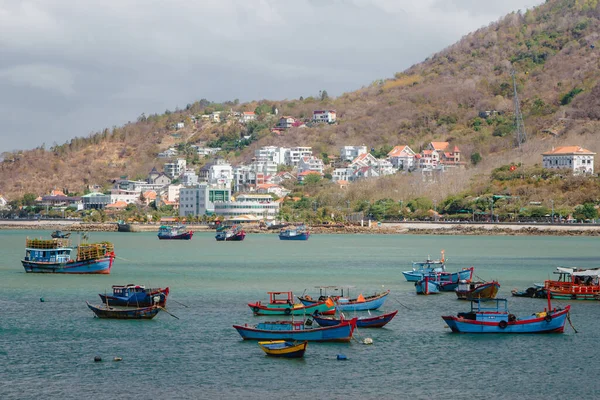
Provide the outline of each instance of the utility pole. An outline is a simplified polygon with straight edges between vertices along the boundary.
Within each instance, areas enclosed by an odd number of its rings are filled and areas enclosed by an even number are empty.
[[[553,225],[554,221],[554,201],[553,199],[549,200],[551,201],[552,208],[551,217],[551,222]]]
[[[526,136],[524,124],[522,115],[520,109],[520,103],[518,97],[516,81],[516,71],[512,68],[511,73],[513,82],[513,86],[514,92],[513,97],[514,101],[514,105],[516,136],[517,145],[520,149],[522,143],[523,144],[526,140]]]

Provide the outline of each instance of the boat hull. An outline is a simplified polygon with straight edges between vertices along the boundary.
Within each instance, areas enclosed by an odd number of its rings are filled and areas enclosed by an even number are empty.
[[[186,232],[181,234],[173,235],[158,235],[159,240],[191,240],[193,236],[193,232],[191,230],[190,232]]]
[[[143,308],[127,309],[115,309],[108,307],[96,307],[91,305],[87,303],[88,307],[93,311],[96,317],[106,319],[151,319],[155,317],[161,309],[160,307],[156,306],[147,307]]]
[[[388,291],[372,296],[366,297],[364,301],[357,301],[357,299],[353,299],[345,301],[346,299],[335,298],[335,308],[339,311],[361,311],[374,310],[380,308],[385,302],[390,292],[388,289]],[[297,297],[303,304],[307,306],[317,303],[317,300],[308,299],[305,297]]]
[[[310,235],[309,233],[301,233],[303,234],[293,235],[295,236],[281,235],[280,233],[279,238],[281,240],[297,240],[299,241],[304,240],[308,240]]]
[[[347,342],[351,340],[356,324],[356,317],[336,326],[305,329],[259,329],[248,326],[235,325],[233,326],[244,340],[280,340],[303,341],[318,341],[322,342],[329,341],[336,341]]]
[[[458,284],[459,281],[464,280],[471,280],[474,268],[470,267],[456,272],[448,273],[450,272],[437,272],[423,273],[416,271],[408,271],[402,272],[407,281],[412,282],[417,282],[424,279],[426,276],[432,280],[437,280],[440,275],[440,281],[446,283],[454,283]],[[453,290],[457,287],[448,287],[449,290]]]
[[[514,334],[521,333],[563,333],[565,322],[571,306],[567,306],[564,310],[554,312],[550,312],[551,318],[547,316],[540,317],[534,316],[523,319],[512,321],[508,321],[508,315],[500,316],[496,316],[495,320],[490,321],[478,320],[471,320],[463,317],[447,316],[443,316],[442,318],[454,333],[510,333]]]
[[[415,283],[416,294],[422,295],[437,294],[440,292],[440,288],[438,284],[435,282],[430,281],[427,279],[423,280],[422,280]]]
[[[217,234],[215,237],[216,241],[243,241],[245,237],[245,233],[240,233],[229,237],[225,236],[227,235],[223,235]]]
[[[283,340],[274,341],[260,342],[258,343],[260,347],[267,355],[272,357],[289,358],[299,358],[303,357],[307,347],[308,342],[306,341],[296,344],[291,342],[287,342]]]
[[[379,316],[363,318],[358,318],[357,323],[357,328],[380,328],[384,326],[388,323],[395,317],[399,310],[393,311],[395,312],[379,315]],[[323,317],[319,315],[313,315],[313,319],[321,326],[333,326],[338,325],[344,320],[335,318],[329,318]]]
[[[335,304],[328,305],[326,302],[320,302],[309,305],[301,305],[297,304],[293,306],[271,305],[266,305],[258,303],[251,303],[247,305],[252,309],[254,315],[310,315],[316,313],[324,313],[332,311],[335,311]]]
[[[456,290],[456,294],[459,300],[460,299],[468,300],[473,299],[491,299],[495,298],[498,292],[500,286],[498,282],[488,282],[480,285],[471,290],[467,290],[463,291]]]
[[[104,258],[80,261],[75,261],[64,263],[47,263],[22,260],[22,265],[27,273],[54,273],[77,274],[109,274],[113,264],[114,256],[102,257]]]

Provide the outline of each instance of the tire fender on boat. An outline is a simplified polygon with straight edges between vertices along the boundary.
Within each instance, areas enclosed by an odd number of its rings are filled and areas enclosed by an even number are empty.
[[[290,315],[291,313],[291,308],[286,308],[284,312],[286,315]]]
[[[548,314],[548,316],[547,314],[544,318],[544,320],[547,322],[551,322],[553,318],[552,317],[552,316]]]
[[[503,320],[499,322],[498,326],[500,329],[504,329],[506,328],[508,324],[507,321],[506,321]]]
[[[258,313],[259,311],[259,307],[255,307],[257,306],[253,307],[253,312]]]

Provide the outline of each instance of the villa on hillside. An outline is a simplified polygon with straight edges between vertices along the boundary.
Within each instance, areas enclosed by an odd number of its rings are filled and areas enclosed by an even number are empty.
[[[313,112],[313,122],[318,123],[327,123],[331,124],[336,122],[336,111],[334,110],[316,110],[314,111]]]
[[[575,174],[594,174],[594,157],[596,153],[590,151],[579,146],[563,146],[555,148],[553,147],[551,151],[542,154],[543,158],[543,167],[550,169],[569,169]]]
[[[241,116],[240,122],[245,123],[256,120],[256,116],[255,112],[249,111],[247,112],[243,112]]]
[[[351,161],[355,159],[357,157],[368,152],[367,146],[363,145],[361,146],[343,146],[340,150],[340,160],[345,161]]]
[[[409,171],[415,168],[415,161],[416,153],[407,145],[402,145],[396,146],[388,153],[388,159],[396,169],[402,170]]]

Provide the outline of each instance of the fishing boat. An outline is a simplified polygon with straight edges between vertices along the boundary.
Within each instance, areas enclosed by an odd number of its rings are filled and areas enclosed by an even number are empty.
[[[585,270],[573,268],[558,267],[555,273],[559,275],[558,280],[546,280],[544,283],[544,290],[549,293],[551,298],[567,300],[596,300],[600,295],[600,285],[599,281],[600,275],[600,269],[598,268]]]
[[[115,256],[113,244],[109,242],[93,243],[81,243],[76,248],[76,255],[75,259],[70,258],[74,248],[69,239],[32,239],[26,238],[25,258],[21,261],[24,268],[27,273],[59,273],[82,274],[109,274],[112,267]]]
[[[547,296],[546,292],[543,287],[543,285],[539,286],[534,286],[530,287],[525,290],[512,289],[511,292],[512,296],[518,297],[541,298],[546,298]]]
[[[357,328],[380,328],[384,326],[388,323],[395,317],[399,310],[394,310],[396,311],[375,316],[363,317],[358,317],[357,322]],[[333,326],[338,325],[346,319],[342,313],[339,317],[326,317],[321,314],[314,314],[312,317],[314,321],[318,323],[321,326]]]
[[[306,306],[323,301],[328,298],[331,298],[335,303],[336,309],[339,311],[359,311],[374,310],[380,308],[385,302],[391,290],[389,290],[374,294],[370,296],[365,296],[361,293],[358,297],[349,299],[351,286],[322,286],[317,287],[320,291],[320,297],[316,300],[307,295],[297,297]],[[339,291],[337,295],[330,296],[326,293],[333,290],[334,291]]]
[[[412,262],[412,271],[406,271],[402,272],[406,280],[410,282],[416,282],[422,279],[426,275],[433,273],[445,272],[445,252],[443,249],[441,252],[441,258],[438,260],[433,260],[428,256],[425,261],[417,262]]]
[[[334,301],[328,298],[324,300],[307,305],[300,303],[293,304],[294,297],[292,291],[287,292],[267,292],[269,296],[269,303],[264,304],[260,301],[253,303],[249,303],[248,305],[252,310],[255,315],[309,315],[315,313],[335,313],[335,305]]]
[[[182,225],[178,225],[172,226],[163,225],[159,227],[158,236],[159,240],[190,240],[192,237],[194,232],[190,230],[187,230],[186,226]]]
[[[118,232],[131,232],[131,225],[121,220],[120,219],[117,223],[117,228]]]
[[[277,340],[300,341],[338,341],[347,342],[351,340],[357,321],[357,317],[343,322],[338,325],[326,327],[312,327],[312,320],[300,321],[285,321],[261,322],[253,326],[243,325],[235,325],[233,326],[244,340]]]
[[[308,341],[304,341],[300,343],[291,342],[283,340],[274,340],[272,341],[259,341],[258,343],[260,348],[269,356],[275,357],[290,358],[299,358],[303,357],[307,347]]]
[[[416,294],[428,295],[432,294],[436,294],[440,293],[440,285],[435,280],[431,279],[427,276],[415,283]]]
[[[217,241],[241,241],[245,239],[246,234],[241,225],[234,225],[229,228],[222,231],[218,231],[215,237]]]
[[[126,306],[147,307],[155,304],[164,307],[169,293],[169,288],[146,288],[142,285],[127,284],[129,285],[112,285],[112,295],[103,294],[99,294],[103,304],[106,304],[110,306]]]
[[[280,230],[279,237],[280,240],[308,240],[310,233],[308,229],[305,225],[300,225],[298,226],[288,226]]]
[[[53,232],[52,231],[51,236],[52,238],[67,239],[70,237],[71,233],[69,232],[64,232],[60,230],[57,230]]]
[[[151,319],[155,317],[162,308],[156,304],[148,307],[136,308],[117,308],[105,305],[98,306],[94,306],[86,302],[87,306],[91,309],[98,318],[109,319]]]
[[[460,313],[456,316],[442,316],[443,319],[453,332],[468,333],[562,333],[570,308],[568,304],[564,309],[551,307],[550,298],[548,298],[548,308],[540,312],[520,318],[513,314],[509,313],[506,299],[475,299],[471,300],[471,311]]]
[[[483,282],[475,282],[461,281],[455,291],[458,299],[472,300],[470,299],[491,299],[495,298],[501,285],[497,281]]]

